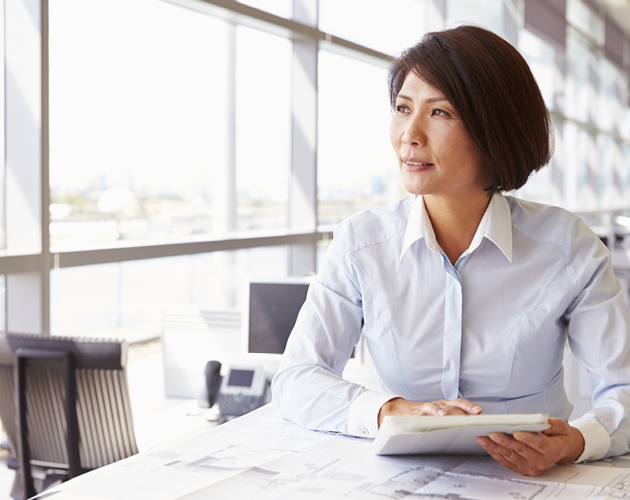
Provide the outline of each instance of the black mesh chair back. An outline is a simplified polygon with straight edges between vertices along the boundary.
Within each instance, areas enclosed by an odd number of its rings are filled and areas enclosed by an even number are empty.
[[[69,478],[138,453],[135,437],[125,371],[127,343],[118,341],[66,338],[0,332],[0,416],[11,446],[18,456],[19,464],[20,496],[27,498],[35,494],[32,467],[55,471]]]

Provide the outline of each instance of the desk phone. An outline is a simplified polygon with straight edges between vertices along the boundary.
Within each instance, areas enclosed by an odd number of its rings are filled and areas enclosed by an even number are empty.
[[[239,416],[254,410],[265,404],[265,398],[268,383],[264,367],[244,367],[232,366],[225,378],[219,375],[220,363],[213,361],[208,363],[206,371],[206,381],[210,402],[217,402],[222,415],[229,416]],[[214,369],[210,370],[211,363]],[[218,388],[218,395],[215,394]]]

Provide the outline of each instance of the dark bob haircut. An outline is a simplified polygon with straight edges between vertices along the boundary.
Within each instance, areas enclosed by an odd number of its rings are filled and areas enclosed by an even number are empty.
[[[410,70],[430,85],[441,91],[458,113],[470,138],[485,155],[489,174],[489,184],[485,189],[490,192],[509,191],[523,187],[532,172],[537,171],[549,162],[553,152],[553,128],[542,95],[527,63],[515,48],[496,34],[476,26],[460,26],[456,28],[426,34],[420,42],[404,51],[394,63],[389,72],[389,91],[392,108]]]

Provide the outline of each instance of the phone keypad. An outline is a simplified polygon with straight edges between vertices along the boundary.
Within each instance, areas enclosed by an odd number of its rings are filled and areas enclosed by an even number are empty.
[[[221,394],[218,399],[219,409],[223,415],[242,415],[252,411],[261,406],[264,400],[259,396],[247,396],[240,394],[233,395],[229,394]]]

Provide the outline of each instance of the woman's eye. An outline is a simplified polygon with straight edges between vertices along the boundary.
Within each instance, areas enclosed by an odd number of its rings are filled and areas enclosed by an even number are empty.
[[[433,115],[442,116],[450,116],[449,113],[441,109],[437,108],[435,109],[433,109],[432,113]]]
[[[408,113],[409,111],[409,109],[404,105],[396,105],[395,108],[395,112],[398,113]]]

